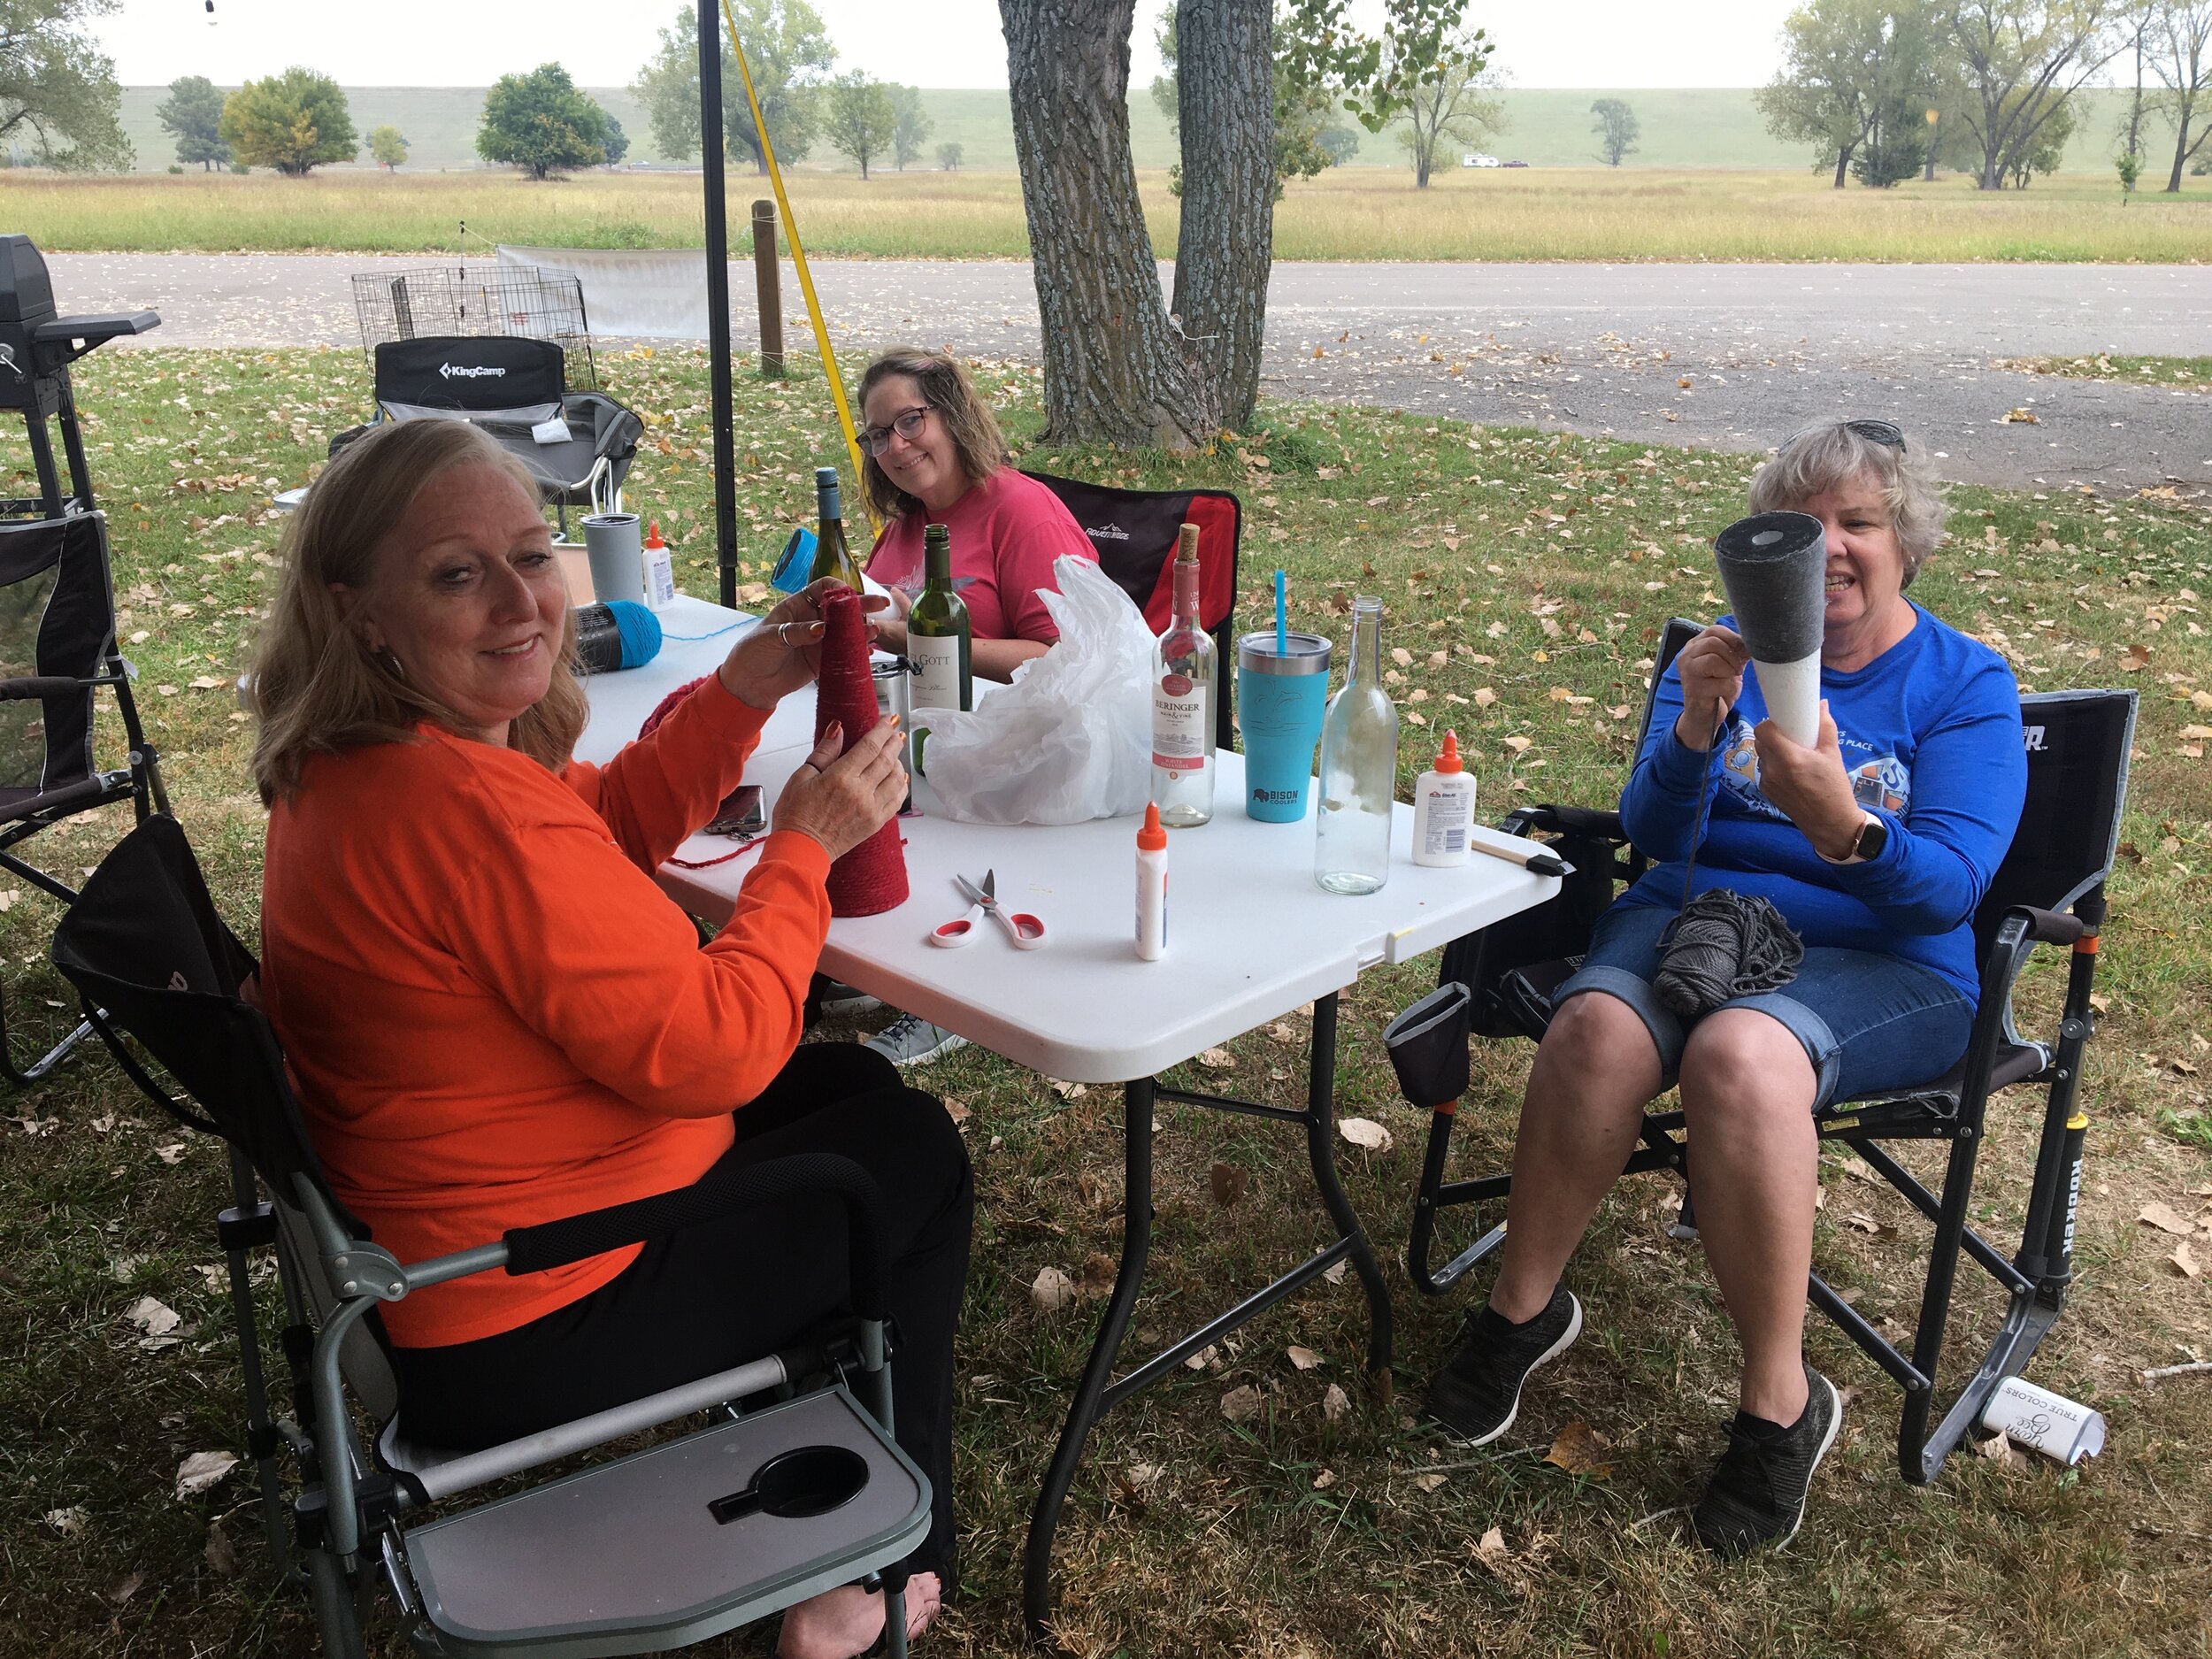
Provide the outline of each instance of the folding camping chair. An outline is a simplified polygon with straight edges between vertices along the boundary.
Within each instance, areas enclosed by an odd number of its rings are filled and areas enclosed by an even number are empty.
[[[634,413],[600,392],[571,390],[565,376],[565,352],[556,342],[519,336],[442,335],[384,342],[373,348],[375,419],[331,439],[333,457],[380,422],[428,418],[463,419],[480,427],[524,462],[566,528],[566,509],[578,505],[595,513],[619,511],[623,483],[634,462],[644,426]]]
[[[240,993],[257,964],[217,916],[180,826],[157,815],[132,830],[99,866],[56,934],[52,956],[127,1075],[160,1105],[229,1144],[232,1203],[217,1219],[237,1324],[248,1421],[272,1559],[288,1578],[305,1577],[325,1652],[354,1659],[364,1653],[363,1617],[381,1579],[411,1640],[425,1651],[468,1655],[595,1655],[661,1651],[718,1634],[902,1561],[930,1526],[930,1484],[890,1439],[890,1340],[873,1182],[856,1164],[826,1155],[769,1160],[729,1178],[507,1233],[472,1249],[402,1265],[345,1213],[323,1179],[268,1022]],[[378,1304],[480,1271],[538,1271],[664,1233],[743,1204],[803,1193],[841,1203],[849,1218],[854,1318],[818,1340],[498,1447],[457,1455],[409,1443],[394,1377],[370,1317]],[[294,1376],[295,1417],[273,1418],[262,1373],[246,1257],[264,1246],[274,1249],[284,1303],[283,1348]],[[446,1501],[707,1409],[722,1416],[709,1427],[456,1512]],[[902,1579],[887,1583],[889,1652],[905,1653]],[[191,1102],[173,1100],[121,1040],[127,1033],[159,1061]],[[354,1404],[380,1425],[372,1458],[355,1432]],[[279,1452],[295,1463],[299,1488],[285,1519]],[[788,1396],[743,1415],[732,1403],[772,1390]],[[826,1372],[831,1380],[799,1394],[792,1386]]]
[[[1172,563],[1183,522],[1198,526],[1201,568],[1200,622],[1215,639],[1217,654],[1216,743],[1222,749],[1234,749],[1235,729],[1231,705],[1234,638],[1233,626],[1240,532],[1240,503],[1233,493],[1210,489],[1148,492],[1119,488],[1030,471],[1025,474],[1048,487],[1060,498],[1094,545],[1102,569],[1135,601],[1155,634],[1166,631],[1173,605]]]
[[[1897,1457],[1907,1481],[1930,1483],[2004,1378],[2019,1374],[2062,1309],[2069,1285],[2085,1118],[2078,1102],[2082,1060],[2095,1022],[2089,998],[2124,803],[2137,697],[2128,691],[2069,691],[2023,696],[2023,739],[2030,767],[2025,803],[2013,842],[1973,920],[1982,977],[1977,1018],[1965,1056],[1947,1074],[1915,1088],[1824,1106],[1816,1121],[1819,1137],[1844,1144],[1932,1224],[1932,1238],[1909,1358],[1815,1272],[1809,1300],[1903,1388]],[[1445,952],[1439,990],[1398,1022],[1414,1040],[1398,1057],[1409,1099],[1432,1111],[1430,1141],[1415,1202],[1407,1267],[1418,1289],[1440,1295],[1503,1240],[1503,1225],[1494,1226],[1440,1269],[1429,1266],[1439,1210],[1506,1197],[1510,1174],[1448,1182],[1443,1179],[1455,1097],[1466,1080],[1463,1041],[1451,1076],[1452,1031],[1541,1038],[1551,1017],[1551,995],[1572,972],[1617,880],[1632,881],[1647,867],[1612,812],[1545,805],[1518,809],[1503,821],[1510,833],[1545,833],[1576,870],[1548,904],[1454,942]],[[2009,1259],[1967,1223],[1989,1095],[2018,1083],[2047,1088],[2040,1139],[2018,1248]],[[1955,1277],[1962,1253],[1988,1272],[2008,1301],[2005,1316],[1984,1357],[1930,1432]],[[2036,944],[2071,947],[2071,967],[2053,1039],[2032,1041],[2017,1032],[2011,993]],[[1694,1236],[1694,1179],[1682,1112],[1647,1113],[1625,1173],[1671,1168],[1688,1183],[1678,1236]],[[1924,1186],[1882,1143],[1942,1140],[1950,1148],[1939,1193]],[[1664,632],[1653,672],[1652,687],[1699,627],[1678,618]]]
[[[0,867],[68,905],[79,890],[27,861],[17,849],[31,837],[68,818],[129,798],[139,819],[167,810],[154,748],[147,742],[132,695],[129,666],[118,652],[104,514],[77,511],[61,518],[0,522]],[[92,1028],[81,1022],[41,1058],[19,1066],[6,1040],[4,1003],[0,1002],[0,1071],[19,1086],[45,1076]],[[103,771],[95,757],[95,697],[102,687],[113,691],[128,749],[118,766]]]

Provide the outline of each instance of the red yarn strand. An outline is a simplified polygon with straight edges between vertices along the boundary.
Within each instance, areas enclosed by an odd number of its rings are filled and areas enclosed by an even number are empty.
[[[871,668],[868,634],[860,596],[847,589],[833,589],[819,601],[825,625],[818,680],[816,740],[818,743],[833,720],[842,724],[842,744],[847,750],[877,724],[879,713]],[[833,917],[867,916],[891,910],[904,902],[910,893],[899,828],[895,818],[833,863],[826,883]]]

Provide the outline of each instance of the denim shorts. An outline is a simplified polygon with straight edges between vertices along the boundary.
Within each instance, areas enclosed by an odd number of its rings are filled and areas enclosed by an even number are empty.
[[[1778,991],[1734,998],[1723,1007],[1755,1010],[1782,1023],[1801,1043],[1818,1079],[1815,1107],[1927,1083],[1939,1078],[1963,1055],[1970,1035],[1974,1005],[1953,984],[1930,969],[1881,954],[1832,947],[1808,947],[1795,979]],[[1602,990],[1627,1004],[1641,1018],[1657,1048],[1666,1086],[1675,1083],[1691,1024],[1666,1007],[1654,989],[1662,934],[1677,912],[1669,908],[1617,904],[1599,919],[1582,966],[1554,994],[1555,1007],[1579,993]]]

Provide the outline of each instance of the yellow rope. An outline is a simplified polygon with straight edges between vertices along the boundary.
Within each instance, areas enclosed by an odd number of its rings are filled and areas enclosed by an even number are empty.
[[[856,487],[864,476],[864,464],[854,419],[795,222],[739,37],[730,0],[721,0],[721,8],[776,199],[820,357],[842,430]],[[872,504],[866,500],[865,491],[857,489],[872,535],[880,532],[881,526]]]

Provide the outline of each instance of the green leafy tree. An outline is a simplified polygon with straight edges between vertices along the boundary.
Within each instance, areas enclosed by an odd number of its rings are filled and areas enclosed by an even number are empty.
[[[2135,192],[2142,169],[2141,157],[2124,148],[2116,152],[2113,159],[2116,174],[2123,187],[2124,203]]]
[[[617,119],[605,111],[603,107],[603,142],[605,165],[613,166],[620,165],[628,154],[629,142],[626,134]]]
[[[2127,44],[2127,32],[2115,26],[2123,11],[2120,0],[1953,0],[1943,7],[1942,17],[1959,64],[1963,92],[1962,115],[1976,142],[1979,188],[1990,191],[2042,170],[2035,158],[2047,150],[2044,129],[2057,120],[2076,91]]]
[[[2075,133],[2078,106],[2070,101],[2057,105],[2036,129],[2034,140],[2031,145],[2016,152],[2008,165],[2008,177],[2014,188],[2026,188],[2034,177],[2055,173],[2063,165],[2064,153]]]
[[[1601,158],[1617,169],[1624,157],[1637,149],[1641,127],[1632,108],[1624,99],[1604,98],[1594,101],[1589,111],[1594,118],[1591,129],[1600,141]]]
[[[964,152],[962,143],[950,142],[939,144],[936,154],[941,171],[958,171],[962,165]]]
[[[1415,173],[1417,188],[1427,188],[1434,165],[1450,148],[1479,144],[1503,129],[1508,123],[1502,102],[1496,93],[1497,78],[1486,69],[1468,67],[1463,63],[1440,77],[1417,86],[1409,98],[1403,119],[1396,133],[1397,142],[1406,150]]]
[[[895,116],[890,145],[895,165],[902,172],[908,163],[922,157],[925,143],[933,131],[933,120],[923,107],[919,88],[893,83],[887,87]]]
[[[373,160],[388,172],[396,172],[404,160],[410,147],[408,142],[396,127],[388,123],[372,129],[366,136],[367,148]]]
[[[821,88],[837,56],[821,19],[806,0],[734,0],[733,11],[771,143],[777,156],[787,164],[805,157],[819,133],[818,108]],[[687,6],[672,27],[659,31],[660,49],[641,70],[631,89],[648,110],[657,152],[670,159],[687,159],[699,152],[698,40],[695,11]],[[767,169],[734,54],[726,38],[721,42],[726,154],[748,159],[763,173]]]
[[[605,117],[597,104],[574,86],[565,69],[557,63],[546,63],[526,74],[508,74],[496,82],[487,95],[476,142],[477,152],[487,161],[516,165],[531,179],[541,180],[575,168],[599,165],[604,160]]]
[[[234,166],[268,166],[291,177],[305,177],[316,165],[353,160],[359,146],[344,93],[330,77],[297,66],[258,81],[248,81],[226,99],[219,133],[233,151]]]
[[[2175,144],[2165,192],[2177,194],[2181,190],[2185,166],[2193,175],[2212,171],[2205,163],[2190,165],[2212,134],[2212,119],[2207,119],[2207,104],[2212,104],[2212,0],[2151,0],[2153,24],[2148,35],[2155,49],[2151,61],[2162,88],[2148,101],[2149,106],[2163,116],[2175,133]]]
[[[205,172],[230,160],[230,148],[222,142],[219,132],[225,97],[208,78],[199,76],[186,76],[171,83],[170,95],[156,110],[157,118],[176,141],[176,156],[182,164],[200,163]]]
[[[1349,157],[1357,148],[1357,136],[1340,120],[1338,96],[1325,42],[1316,39],[1315,14],[1342,11],[1341,0],[1318,5],[1291,2],[1274,12],[1271,32],[1274,111],[1274,200],[1280,201],[1284,186],[1292,179],[1309,178]],[[1150,94],[1180,142],[1179,58],[1174,4],[1170,4],[1163,12],[1154,36],[1167,73],[1152,80]],[[1171,166],[1171,193],[1182,195],[1180,165]]]
[[[0,0],[0,150],[22,143],[40,164],[76,169],[123,168],[130,165],[134,153],[119,123],[119,94],[111,60],[96,50],[90,28],[91,19],[115,11],[118,0]]]
[[[1833,170],[1834,188],[1842,188],[1847,173],[1877,188],[1909,177],[1925,161],[1932,137],[1925,115],[1939,96],[1944,52],[1943,28],[1932,0],[1811,0],[1789,15],[1783,30],[1784,63],[1772,82],[1755,95],[1770,130],[1780,140],[1815,144],[1815,168]]]
[[[833,80],[825,90],[822,131],[833,148],[858,162],[863,180],[869,178],[871,161],[892,149],[898,117],[890,87],[870,77],[864,70],[855,69]]]

